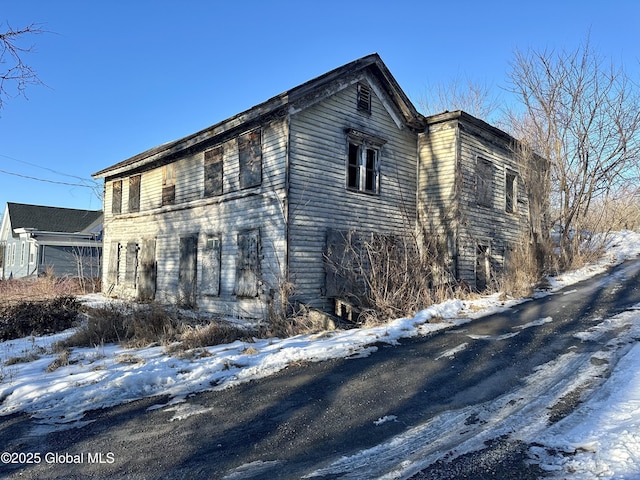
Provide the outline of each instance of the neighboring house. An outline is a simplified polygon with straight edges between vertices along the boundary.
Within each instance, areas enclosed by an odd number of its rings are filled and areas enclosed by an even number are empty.
[[[376,53],[338,68],[226,120],[174,142],[164,144],[93,174],[105,180],[103,288],[106,294],[179,303],[242,317],[263,317],[284,284],[294,285],[293,300],[330,312],[337,295],[326,267],[327,246],[338,232],[356,231],[395,234],[415,231],[441,236],[448,249],[448,273],[482,290],[488,281],[492,270],[504,266],[505,254],[527,229],[528,200],[510,151],[514,138],[463,112],[446,113],[426,118],[419,114]]]
[[[50,273],[59,276],[68,276],[101,277],[100,265],[102,246],[101,238],[102,230],[102,211],[93,211],[14,203],[7,203],[0,230],[0,243],[4,251],[2,266],[0,271],[2,279],[29,277]]]

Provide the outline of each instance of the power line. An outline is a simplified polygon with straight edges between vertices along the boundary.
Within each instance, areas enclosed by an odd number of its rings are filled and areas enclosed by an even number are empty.
[[[69,186],[81,187],[86,188],[95,189],[97,185],[91,185],[76,183],[64,182],[45,179],[29,176],[12,172],[5,171],[0,169],[0,173],[1,173],[18,177],[31,180],[48,183]],[[70,177],[77,178],[84,180],[82,178],[70,176]]]
[[[14,157],[4,154],[0,154],[0,157],[6,158],[10,160],[15,161],[27,165],[42,169],[53,173],[58,175],[77,179],[85,182],[85,179],[81,177],[69,174],[62,172],[27,161],[18,159]]]

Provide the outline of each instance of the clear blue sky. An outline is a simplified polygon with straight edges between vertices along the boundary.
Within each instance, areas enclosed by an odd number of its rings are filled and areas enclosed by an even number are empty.
[[[0,31],[8,24],[17,29],[35,21],[50,32],[31,39],[36,51],[24,58],[38,73],[45,85],[28,88],[27,98],[12,98],[0,112],[0,170],[57,182],[93,184],[90,174],[159,144],[174,140],[213,124],[332,69],[373,52],[378,52],[409,97],[417,104],[429,84],[445,83],[464,76],[499,88],[504,87],[514,49],[575,48],[589,35],[598,51],[625,65],[630,73],[640,80],[640,2],[635,0],[509,1],[472,1],[436,2],[421,0],[368,1],[324,0],[320,2],[291,1],[119,0],[102,1],[0,0]],[[0,172],[0,209],[8,201],[91,209],[101,209],[100,201],[89,188],[48,183]]]

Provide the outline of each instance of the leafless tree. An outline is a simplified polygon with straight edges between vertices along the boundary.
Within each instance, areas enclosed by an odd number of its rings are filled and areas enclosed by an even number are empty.
[[[500,103],[498,96],[489,84],[472,80],[468,78],[463,79],[459,77],[445,84],[434,84],[427,86],[426,92],[422,95],[418,101],[419,106],[426,115],[436,114],[445,111],[453,111],[462,110],[474,116],[487,120],[494,116],[499,109]]]
[[[554,222],[560,229],[560,246],[563,264],[570,264],[581,240],[578,233],[587,229],[584,223],[596,199],[603,198],[613,187],[618,188],[637,177],[640,154],[640,98],[637,87],[623,69],[606,60],[593,49],[588,40],[574,51],[555,51],[551,50],[516,52],[509,79],[512,90],[523,104],[525,111],[511,114],[510,118],[514,135],[527,141],[537,153],[549,160],[551,179],[551,205],[554,212]]]
[[[40,25],[32,23],[22,28],[14,29],[8,25],[4,31],[0,31],[0,111],[9,97],[15,96],[24,95],[27,87],[31,85],[41,85],[42,83],[34,69],[23,60],[25,56],[33,51],[33,45],[24,45],[25,39],[45,32],[40,27]]]

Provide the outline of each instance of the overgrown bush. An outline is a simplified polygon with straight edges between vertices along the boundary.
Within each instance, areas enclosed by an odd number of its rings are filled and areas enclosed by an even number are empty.
[[[208,346],[231,343],[240,340],[250,342],[254,341],[250,331],[223,321],[217,321],[204,325],[183,325],[182,332],[178,337],[180,343],[174,346],[171,350],[189,350]]]
[[[131,346],[139,346],[170,339],[175,333],[178,323],[177,319],[172,318],[165,309],[157,305],[148,305],[130,306],[123,304],[108,304],[104,306],[88,308],[85,311],[86,321],[78,328],[77,332],[63,342],[65,346],[78,346],[91,347],[108,343],[122,343]]]
[[[81,279],[69,276],[59,277],[48,274],[37,278],[17,279],[0,279],[0,304],[12,304],[27,301],[51,299],[57,297],[79,295],[96,292],[100,290],[100,280],[88,278]]]
[[[443,301],[458,293],[462,289],[447,272],[446,248],[435,235],[425,235],[425,243],[420,244],[416,236],[410,233],[399,235],[371,233],[359,233],[351,231],[332,237],[332,246],[324,259],[334,282],[335,296],[344,299],[358,311],[357,318],[352,319],[357,323],[368,325],[383,323],[402,316],[409,316],[437,302]]]
[[[219,319],[209,318],[202,320],[184,315],[177,309],[155,304],[130,305],[115,303],[99,307],[89,308],[85,311],[86,320],[74,334],[59,344],[57,348],[76,347],[91,347],[108,343],[119,343],[128,347],[142,347],[154,344],[168,344],[178,342],[171,350],[183,350],[232,342],[239,339],[250,340],[252,332]]]
[[[39,301],[31,301],[0,305],[0,341],[4,341],[34,335],[45,335],[59,332],[72,327],[80,309],[80,305],[74,296],[59,296],[51,299]]]

